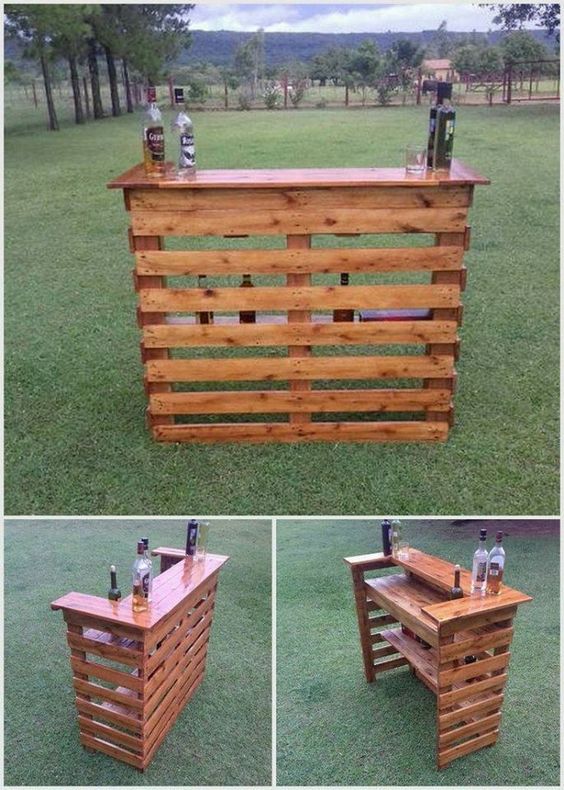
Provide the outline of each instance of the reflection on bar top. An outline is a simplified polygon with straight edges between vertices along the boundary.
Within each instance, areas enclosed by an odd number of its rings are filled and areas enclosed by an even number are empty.
[[[490,181],[459,160],[454,159],[450,170],[436,171],[428,170],[421,174],[408,172],[403,168],[330,168],[218,170],[197,170],[193,176],[180,180],[176,178],[174,165],[167,162],[165,176],[161,178],[147,177],[142,164],[136,165],[108,183],[108,188],[192,189],[197,188],[277,188],[387,186],[425,187],[429,188],[450,185],[488,185]]]
[[[229,557],[223,555],[207,554],[205,561],[197,561],[189,557],[185,558],[154,578],[152,599],[147,612],[136,613],[132,611],[130,595],[116,602],[100,597],[71,592],[54,601],[51,605],[52,610],[63,609],[102,620],[118,623],[145,630],[152,628],[186,598],[201,586],[226,563]]]

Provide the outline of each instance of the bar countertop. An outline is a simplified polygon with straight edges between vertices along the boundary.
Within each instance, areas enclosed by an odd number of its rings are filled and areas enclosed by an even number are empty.
[[[116,602],[101,597],[70,592],[51,603],[51,609],[56,610],[63,609],[94,617],[98,619],[148,631],[154,627],[177,606],[210,578],[219,571],[229,558],[223,555],[207,554],[205,561],[196,561],[191,558],[187,558],[155,577],[153,583],[152,599],[147,612],[136,613],[132,611],[131,594]]]
[[[454,158],[450,170],[434,171],[428,170],[421,175],[407,172],[404,167],[392,168],[347,168],[249,169],[198,170],[191,176],[184,179],[176,179],[173,163],[167,163],[165,176],[161,178],[147,177],[142,164],[136,165],[108,183],[109,189],[129,188],[174,189],[217,188],[274,188],[327,187],[360,187],[381,186],[430,187],[472,185],[486,185],[491,182],[461,161]]]

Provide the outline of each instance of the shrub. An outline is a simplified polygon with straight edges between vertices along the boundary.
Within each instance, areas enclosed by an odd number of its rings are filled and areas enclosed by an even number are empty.
[[[383,81],[378,84],[376,90],[376,96],[379,104],[383,106],[391,104],[391,99],[394,89],[389,83]]]
[[[327,104],[327,100],[325,98],[321,98],[321,99],[317,101],[316,105],[315,105],[317,109],[322,109],[326,108]]]
[[[188,101],[192,103],[197,103],[204,104],[208,97],[208,89],[206,84],[200,80],[193,80],[189,83],[188,94]]]
[[[273,82],[266,82],[263,92],[263,98],[266,108],[270,110],[275,109],[279,106],[281,95],[279,86]]]
[[[252,98],[251,93],[247,90],[242,90],[238,92],[237,98],[240,111],[241,110],[251,110],[252,106]]]
[[[291,102],[294,107],[297,108],[303,99],[305,94],[306,84],[304,80],[299,80],[293,85],[289,88],[288,93]]]

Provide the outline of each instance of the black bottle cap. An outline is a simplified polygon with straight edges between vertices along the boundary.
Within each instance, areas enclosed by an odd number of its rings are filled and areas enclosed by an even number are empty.
[[[391,521],[390,523],[389,519],[385,519],[381,522],[383,527],[384,525],[388,526],[391,525]]]
[[[487,535],[487,530],[485,529],[480,529],[480,540],[485,540]]]
[[[452,99],[452,83],[439,81],[437,84],[437,102],[440,103],[445,99]]]
[[[149,547],[149,540],[147,537],[143,537],[142,539],[141,537],[141,541],[144,545],[144,547],[147,551]]]

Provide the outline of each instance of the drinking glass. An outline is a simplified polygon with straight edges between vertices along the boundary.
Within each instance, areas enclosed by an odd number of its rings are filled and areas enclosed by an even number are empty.
[[[201,521],[199,524],[198,534],[195,557],[196,561],[205,561],[207,553],[207,546],[209,527],[209,522],[205,521]]]
[[[408,145],[405,152],[406,170],[409,173],[424,173],[426,168],[426,153],[427,155],[426,147],[419,145]]]
[[[398,559],[406,561],[409,561],[410,557],[410,551],[409,544],[405,541],[401,541],[398,545]]]

